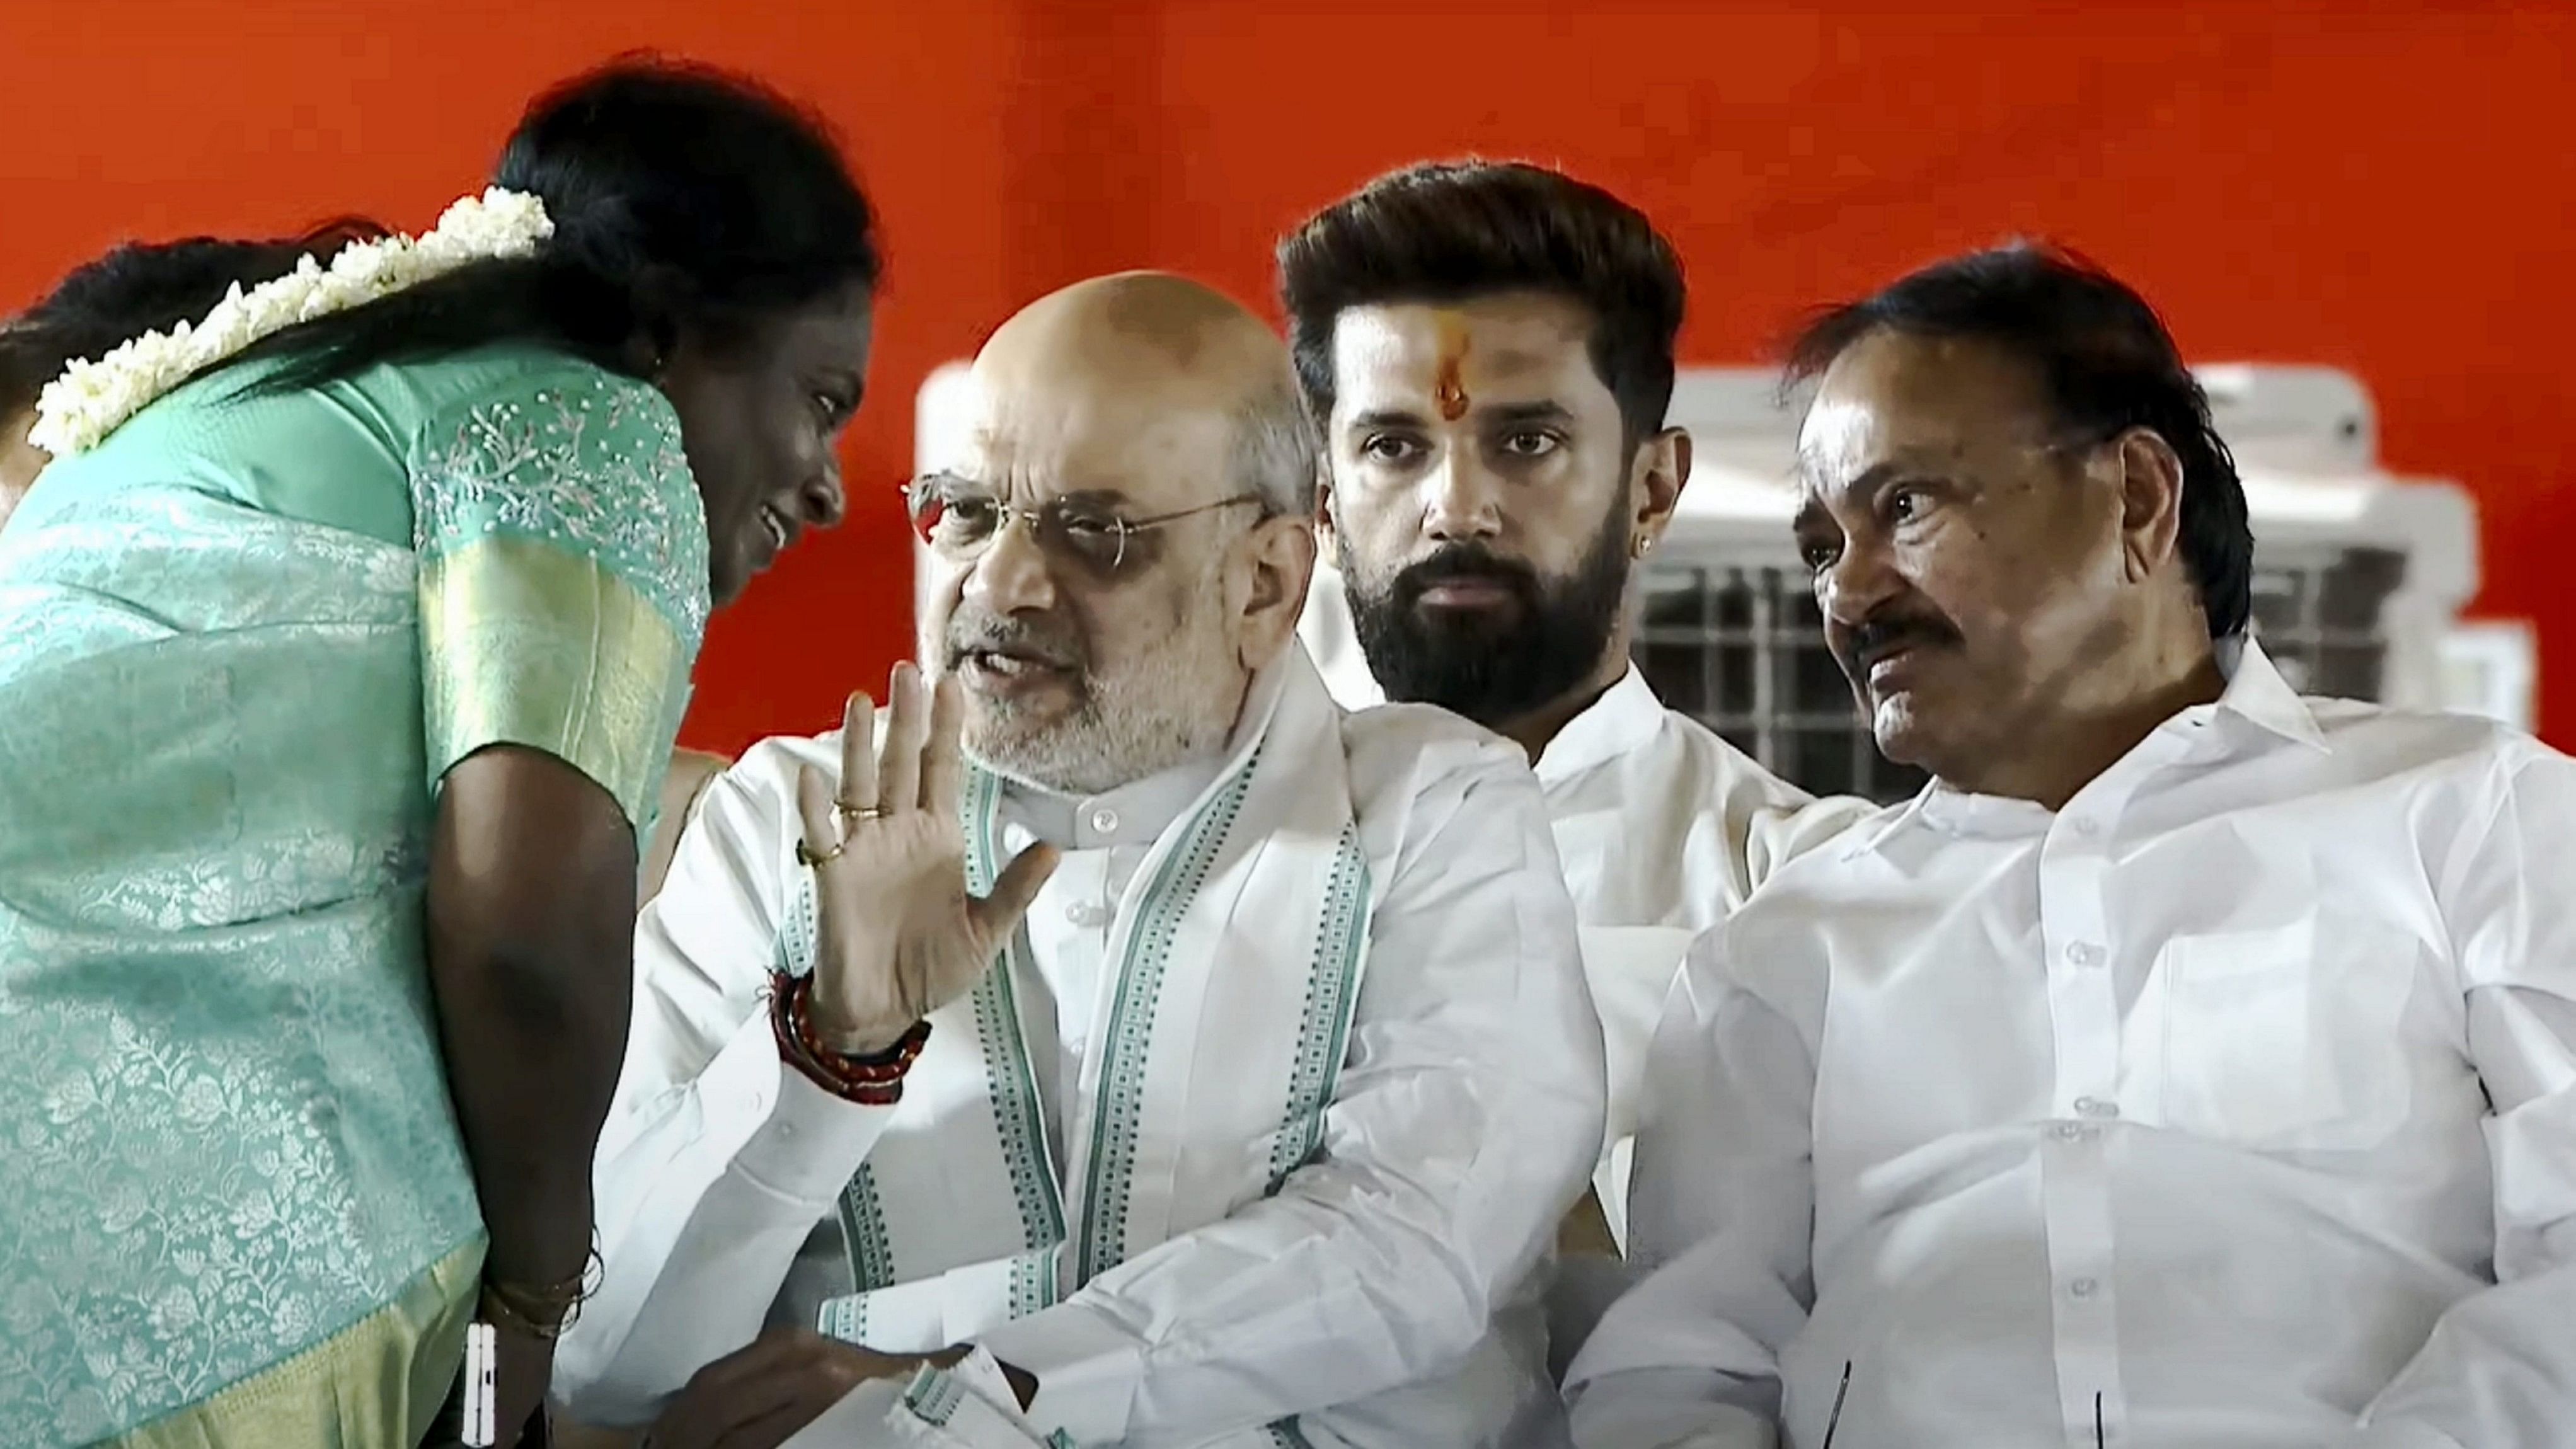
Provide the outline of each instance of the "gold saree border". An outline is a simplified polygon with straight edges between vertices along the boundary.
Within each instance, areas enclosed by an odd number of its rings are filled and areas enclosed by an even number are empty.
[[[639,833],[651,819],[669,760],[677,688],[686,673],[681,641],[664,615],[606,565],[535,540],[505,535],[485,538],[455,553],[423,561],[419,587],[427,761],[432,784],[464,757],[493,744],[521,745],[560,757],[608,791]]]
[[[379,1449],[420,1444],[451,1391],[463,1360],[465,1334],[476,1300],[486,1242],[479,1235],[408,1282],[392,1302],[327,1340],[202,1402],[105,1442],[105,1449]]]

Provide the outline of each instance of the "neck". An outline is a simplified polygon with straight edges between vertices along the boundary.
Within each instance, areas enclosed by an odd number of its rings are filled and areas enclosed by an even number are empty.
[[[1627,629],[1623,625],[1616,633],[1609,648],[1581,683],[1540,707],[1494,725],[1494,731],[1520,745],[1534,765],[1557,734],[1623,678],[1629,666]]]
[[[2067,710],[2014,732],[2002,758],[1984,770],[1958,774],[1942,771],[1946,784],[1974,793],[2032,800],[2055,812],[2164,723],[2185,709],[2217,701],[2227,681],[2204,635],[2196,648],[2177,651],[2114,700],[2099,708]]]

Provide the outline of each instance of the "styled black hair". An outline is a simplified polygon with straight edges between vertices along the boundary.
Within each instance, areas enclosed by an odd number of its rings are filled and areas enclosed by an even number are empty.
[[[382,362],[428,359],[506,340],[534,340],[617,370],[634,371],[627,345],[648,323],[667,333],[683,320],[724,337],[760,317],[853,285],[874,290],[882,274],[873,213],[825,122],[756,81],[693,63],[632,56],[564,83],[535,99],[501,154],[492,183],[539,197],[555,229],[533,257],[482,261],[380,300],[285,330],[241,356],[284,360],[262,387],[289,389],[347,377]]]
[[[381,229],[360,219],[326,225],[299,238],[261,241],[201,237],[163,243],[128,243],[68,273],[46,297],[0,328],[0,418],[32,410],[43,388],[76,360],[96,360],[132,338],[200,320],[219,305],[232,285],[254,286],[291,271],[307,254],[324,260],[349,242],[382,235]]]
[[[1332,351],[1336,320],[1348,308],[1404,302],[1450,302],[1507,291],[1528,290],[1562,295],[1584,305],[1595,318],[1589,347],[1595,370],[1617,400],[1630,449],[1662,428],[1673,386],[1675,341],[1684,313],[1686,290],[1678,254],[1640,211],[1600,188],[1533,164],[1473,162],[1419,165],[1384,176],[1320,213],[1278,244],[1276,256],[1296,369],[1318,421],[1329,418],[1335,394]]]
[[[1946,260],[1916,271],[1868,298],[1827,309],[1807,324],[1792,345],[1787,373],[1792,382],[1820,376],[1846,349],[1882,330],[1923,337],[1970,338],[1995,344],[2022,359],[2039,373],[2060,427],[2084,442],[2107,441],[2137,427],[2152,431],[2173,448],[2183,468],[2178,547],[2198,591],[2213,639],[2243,634],[2250,620],[2253,541],[2243,489],[2231,451],[2216,431],[2205,391],[2189,370],[2163,321],[2141,295],[2090,261],[2061,250],[2019,242]]]

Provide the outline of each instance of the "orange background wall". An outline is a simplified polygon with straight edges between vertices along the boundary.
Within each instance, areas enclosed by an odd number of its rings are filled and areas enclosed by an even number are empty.
[[[912,395],[924,375],[1038,291],[1092,272],[1147,264],[1182,269],[1263,300],[1273,236],[1372,173],[1417,157],[1473,152],[1557,161],[1634,199],[1671,231],[1692,269],[1687,362],[1757,361],[1804,305],[1860,291],[1929,256],[2018,233],[2047,235],[2084,249],[2147,290],[2197,358],[2318,361],[2353,369],[2376,391],[2391,465],[2465,482],[2480,501],[2487,581],[2479,609],[2541,625],[2544,729],[2576,746],[2576,592],[2557,582],[2576,509],[2565,435],[2576,416],[2575,137],[2565,79],[2576,70],[2576,9],[2485,4],[2059,5],[1859,13],[1666,4],[956,0],[514,0],[87,0],[58,4],[0,4],[7,195],[0,232],[0,305],[22,303],[60,271],[122,237],[282,231],[353,209],[413,228],[477,179],[530,91],[621,49],[648,45],[752,69],[817,102],[843,127],[887,222],[893,264],[870,400],[850,443],[851,523],[795,554],[714,627],[689,738],[730,750],[765,732],[828,726],[845,689],[873,681],[909,644],[908,554],[892,486],[907,469]]]

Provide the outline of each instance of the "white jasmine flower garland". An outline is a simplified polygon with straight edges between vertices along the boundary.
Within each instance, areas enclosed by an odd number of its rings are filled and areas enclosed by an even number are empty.
[[[371,302],[483,259],[528,257],[554,230],[541,201],[533,195],[495,187],[453,203],[432,231],[417,238],[398,236],[350,244],[325,267],[307,255],[293,272],[245,291],[237,282],[204,320],[128,340],[101,358],[75,361],[42,391],[28,441],[59,459],[94,447],[133,415],[198,373],[295,324]]]

